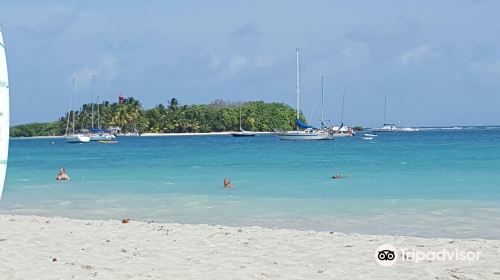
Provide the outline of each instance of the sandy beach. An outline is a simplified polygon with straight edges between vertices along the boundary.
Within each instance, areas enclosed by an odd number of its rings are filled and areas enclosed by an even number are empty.
[[[55,217],[0,215],[0,279],[500,279],[500,241],[479,239],[435,239],[408,237],[343,234],[336,233],[248,227],[237,228],[205,225],[162,224],[143,221],[131,221],[125,224],[120,221],[77,220]],[[397,248],[410,248],[424,252],[447,250],[452,253],[458,250],[480,252],[478,260],[422,260],[417,263],[413,260],[398,260],[390,267],[380,266],[375,260],[375,249],[386,242]]]

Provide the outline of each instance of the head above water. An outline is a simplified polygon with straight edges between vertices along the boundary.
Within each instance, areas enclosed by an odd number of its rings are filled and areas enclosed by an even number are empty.
[[[225,177],[223,183],[225,188],[232,188],[232,184],[229,178]]]

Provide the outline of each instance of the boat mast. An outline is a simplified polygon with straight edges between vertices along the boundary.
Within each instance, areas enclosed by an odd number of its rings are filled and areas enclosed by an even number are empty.
[[[402,128],[403,126],[403,96],[401,93],[400,98],[400,124]]]
[[[300,89],[299,70],[299,50],[297,47],[296,52],[296,100],[297,98],[296,103],[297,106],[296,111],[296,119],[299,120],[300,118]],[[299,130],[299,126],[297,124],[297,131]]]
[[[94,86],[93,84],[95,76],[93,73],[91,76],[91,127],[94,128],[94,105],[93,101],[94,91]]]
[[[69,100],[71,100],[69,106],[68,112],[67,115],[67,121],[66,126],[65,135],[68,135],[69,125],[71,116],[71,112],[73,100],[73,96],[72,94],[72,99]],[[74,76],[73,78],[73,86],[74,84]]]
[[[342,104],[341,117],[341,126],[343,126],[344,111],[345,97],[345,93],[344,91]]]
[[[321,79],[321,123],[322,129],[324,126],[324,77],[322,74]]]
[[[97,125],[98,129],[100,129],[100,110],[99,97],[98,95],[97,100]]]
[[[242,130],[242,109],[240,104],[239,116],[240,114],[239,118],[240,116],[239,121],[239,127],[241,132]]]
[[[384,108],[384,120],[383,125],[387,124],[386,123],[386,114],[387,98],[387,93],[385,93]]]
[[[74,135],[75,133],[75,77],[73,77],[73,88],[72,107],[72,114],[73,112],[72,119],[72,131]]]

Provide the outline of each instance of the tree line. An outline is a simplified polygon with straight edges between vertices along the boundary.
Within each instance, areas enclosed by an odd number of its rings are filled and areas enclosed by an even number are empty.
[[[92,127],[92,115],[95,128],[107,128],[111,126],[119,126],[123,133],[132,132],[144,133],[148,132],[155,133],[217,132],[228,131],[235,131],[239,129],[240,111],[242,118],[242,128],[251,131],[294,130],[296,114],[294,109],[285,103],[267,103],[262,101],[242,102],[226,102],[219,99],[207,104],[182,105],[176,97],[171,99],[165,104],[159,104],[149,109],[144,109],[140,101],[130,96],[121,102],[112,102],[106,101],[96,104],[85,104],[78,110],[69,112],[54,122],[25,124],[11,127],[10,132],[12,137],[23,137],[53,135],[65,135],[68,118],[70,131],[72,130],[73,116],[75,120],[75,130],[88,129]],[[306,122],[305,117],[301,115],[302,121]]]

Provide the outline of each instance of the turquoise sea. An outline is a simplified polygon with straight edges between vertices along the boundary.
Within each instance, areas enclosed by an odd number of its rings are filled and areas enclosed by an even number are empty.
[[[164,137],[121,137],[115,146],[98,143],[80,144],[68,144],[62,139],[11,139],[8,172],[3,196],[0,202],[0,214],[30,214],[90,219],[121,219],[127,217],[136,220],[153,220],[163,222],[196,223],[274,227],[370,234],[398,234],[435,237],[475,237],[500,239],[500,128],[484,128],[430,130],[413,133],[399,133],[381,134],[372,141],[361,140],[362,132],[357,137],[330,141],[302,142],[281,141],[272,135],[262,135],[252,138],[234,138],[230,136]],[[73,180],[67,182],[57,182],[54,177],[63,165]],[[222,188],[223,177],[230,177],[235,187],[230,190]],[[345,178],[336,181],[330,178],[340,172]]]

